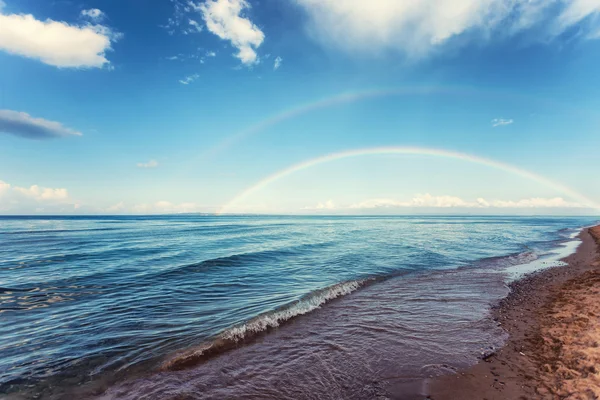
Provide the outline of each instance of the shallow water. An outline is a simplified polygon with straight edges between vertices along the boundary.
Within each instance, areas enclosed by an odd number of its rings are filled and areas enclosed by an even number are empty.
[[[480,354],[501,345],[505,335],[487,316],[489,305],[506,295],[506,275],[542,264],[580,227],[596,222],[588,218],[432,217],[228,217],[172,216],[166,217],[30,218],[0,218],[0,392],[58,398],[68,395],[90,396],[95,393],[107,398],[363,398],[384,397],[389,385],[437,374],[474,363]]]

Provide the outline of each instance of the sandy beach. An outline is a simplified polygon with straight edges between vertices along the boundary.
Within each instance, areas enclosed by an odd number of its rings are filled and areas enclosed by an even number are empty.
[[[510,335],[505,346],[497,352],[484,358],[481,362],[468,370],[440,377],[424,384],[428,398],[437,400],[450,399],[596,399],[600,397],[600,306],[598,300],[600,294],[600,226],[583,230],[579,237],[582,241],[575,254],[563,259],[569,266],[552,268],[535,273],[511,284],[511,294],[493,309],[493,317]]]

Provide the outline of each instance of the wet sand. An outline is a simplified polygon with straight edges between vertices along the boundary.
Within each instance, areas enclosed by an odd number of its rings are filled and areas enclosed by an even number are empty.
[[[582,231],[580,235],[582,242],[576,253],[564,259],[569,267],[556,267],[535,273],[511,284],[511,293],[494,308],[493,317],[510,335],[505,346],[497,352],[484,358],[480,363],[469,369],[456,374],[443,376],[423,383],[425,393],[433,400],[456,399],[595,399],[600,398],[600,295],[600,226]],[[403,399],[402,393],[396,393],[394,398]]]

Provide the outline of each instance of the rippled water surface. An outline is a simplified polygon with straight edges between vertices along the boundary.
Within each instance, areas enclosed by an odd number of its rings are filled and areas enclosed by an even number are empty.
[[[544,257],[582,226],[596,222],[589,218],[413,217],[237,217],[171,216],[167,217],[25,218],[0,216],[0,392],[14,396],[55,398],[100,396],[104,398],[363,398],[384,397],[390,387],[473,363],[484,348],[501,345],[504,333],[486,317],[490,304],[506,294],[504,270]]]

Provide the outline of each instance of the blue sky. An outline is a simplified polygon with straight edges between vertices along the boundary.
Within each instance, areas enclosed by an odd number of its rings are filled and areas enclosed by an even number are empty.
[[[141,214],[222,211],[269,213],[386,213],[591,214],[599,202],[600,88],[597,70],[600,63],[600,0],[424,0],[420,1],[308,0],[157,0],[150,3],[135,0],[60,1],[6,0],[0,3],[0,214]],[[392,146],[447,150],[493,160],[536,174],[557,183],[553,186],[502,169],[461,159],[419,154],[368,154],[321,163],[285,176],[239,200],[239,194],[279,171],[323,155],[357,149]]]

